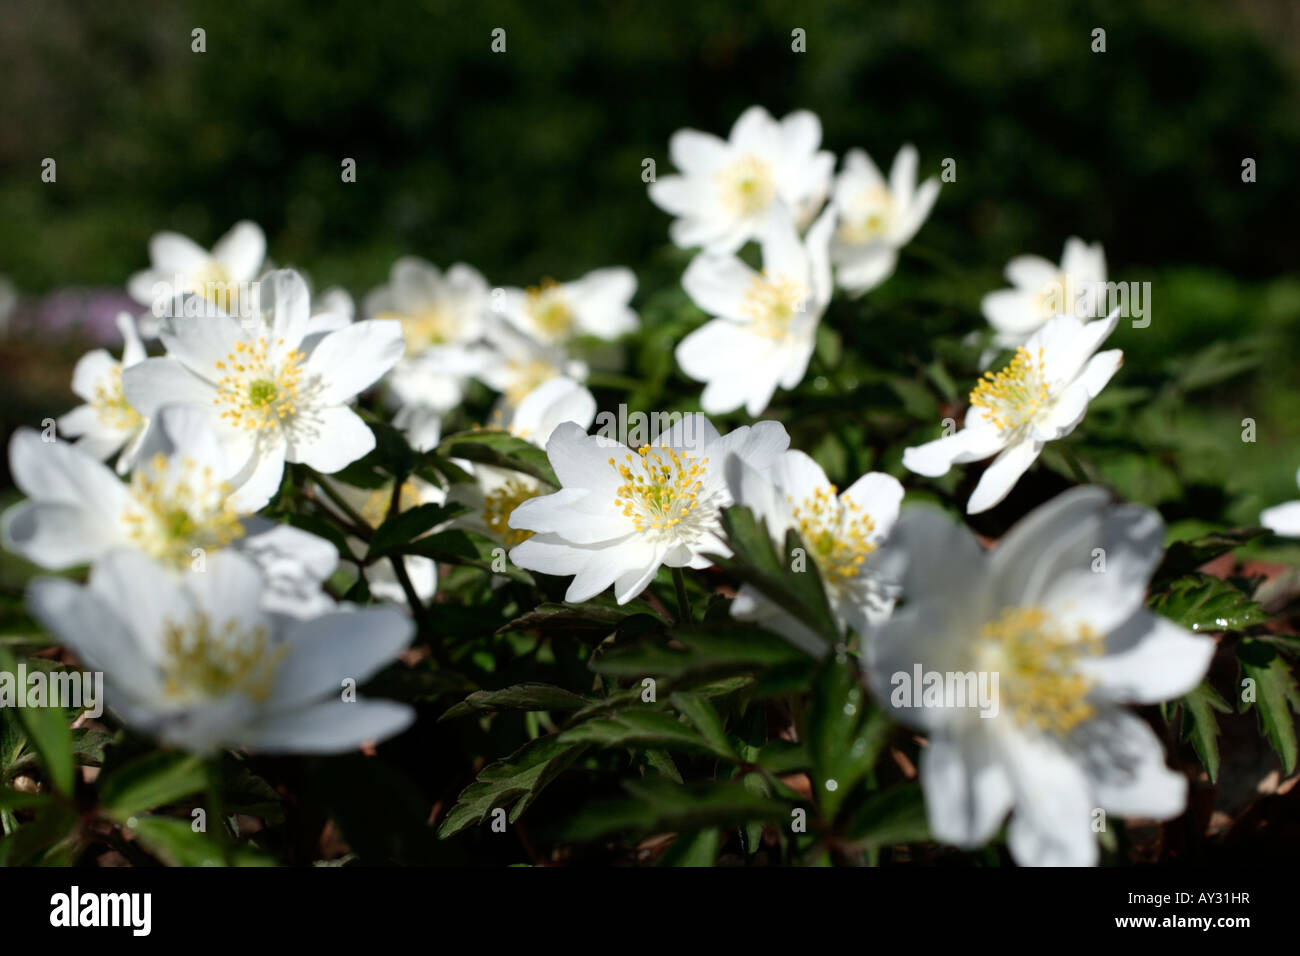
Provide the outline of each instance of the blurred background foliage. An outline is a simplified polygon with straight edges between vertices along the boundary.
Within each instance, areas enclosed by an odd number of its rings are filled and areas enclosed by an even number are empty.
[[[1079,441],[1094,443],[1100,476],[1136,498],[1209,521],[1253,522],[1260,506],[1294,497],[1300,453],[1300,397],[1292,373],[1300,359],[1296,160],[1300,153],[1299,12],[1290,2],[944,2],[631,2],[560,6],[521,2],[358,3],[141,0],[87,4],[54,1],[7,3],[0,55],[6,66],[5,121],[0,130],[0,267],[24,298],[16,320],[62,328],[59,311],[93,308],[81,298],[48,298],[60,287],[118,287],[144,263],[151,234],[173,228],[208,244],[245,216],[266,228],[273,261],[305,269],[318,286],[342,284],[358,295],[382,281],[396,256],[413,252],[440,264],[468,260],[497,284],[525,284],[621,262],[637,270],[650,334],[632,346],[634,371],[667,391],[631,396],[689,405],[696,388],[675,375],[667,349],[698,316],[679,291],[685,254],[666,247],[667,217],[648,202],[640,171],[647,156],[668,173],[667,140],[682,125],[724,134],[746,105],[815,110],[835,153],[862,145],[884,166],[902,142],[915,142],[930,175],[950,156],[958,169],[895,279],[860,303],[839,303],[831,318],[846,349],[827,358],[840,386],[889,368],[912,374],[878,392],[897,406],[901,389],[928,415],[945,375],[959,407],[976,369],[963,359],[936,362],[935,334],[982,330],[978,305],[1012,255],[1031,251],[1056,259],[1069,234],[1104,242],[1113,278],[1153,283],[1152,325],[1119,330],[1127,366]],[[1,370],[10,381],[4,432],[69,407],[68,369],[84,343],[74,334],[44,345],[9,337]],[[824,442],[825,421],[815,423],[824,461],[862,467],[853,421]],[[832,387],[826,410],[871,423],[872,392]],[[44,156],[58,160],[57,184],[39,181]],[[357,160],[357,182],[340,182],[342,158]],[[1257,160],[1258,182],[1242,183],[1242,158]],[[1244,417],[1257,420],[1258,442],[1240,441]],[[506,29],[507,52],[491,53],[491,30]],[[205,29],[207,53],[191,53],[192,28]],[[791,52],[792,29],[806,30],[807,53]],[[1091,52],[1094,28],[1106,29],[1106,53]],[[828,389],[811,374],[800,402]]]

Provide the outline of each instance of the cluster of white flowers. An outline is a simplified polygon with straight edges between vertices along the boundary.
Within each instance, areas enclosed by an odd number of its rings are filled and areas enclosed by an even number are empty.
[[[670,141],[671,158],[681,174],[663,177],[649,185],[650,199],[675,218],[669,232],[677,246],[702,248],[684,276],[683,285],[695,304],[714,319],[681,341],[675,355],[685,374],[706,384],[700,406],[711,415],[744,407],[752,417],[763,413],[777,388],[792,389],[803,379],[815,346],[817,327],[831,299],[834,281],[855,296],[878,286],[894,272],[898,251],[916,234],[937,198],[940,183],[934,177],[916,188],[917,152],[907,145],[897,154],[887,182],[864,150],[848,152],[842,173],[835,177],[835,156],[821,149],[821,121],[809,111],[796,111],[779,122],[758,105],[743,112],[726,140],[695,130],[679,130]],[[761,272],[751,268],[736,255],[750,239],[761,244]]]
[[[1147,725],[1120,705],[1170,700],[1196,687],[1208,668],[1214,644],[1144,610],[1142,600],[1164,544],[1159,516],[1084,486],[1038,508],[986,553],[968,531],[927,510],[900,512],[905,490],[890,474],[866,473],[841,492],[777,421],[762,421],[721,434],[705,414],[690,414],[636,447],[589,431],[598,411],[576,343],[587,336],[610,341],[636,329],[635,278],[627,268],[599,269],[573,282],[494,290],[473,267],[402,258],[354,318],[351,299],[336,290],[313,309],[307,281],[294,270],[267,269],[262,230],[243,222],[208,252],[174,233],[154,237],[150,269],[131,278],[130,293],[155,307],[142,324],[163,350],[150,358],[131,315],[121,316],[122,359],[98,349],[78,362],[71,387],[84,402],[57,422],[71,444],[26,428],[11,441],[10,470],[27,499],[4,514],[4,546],[51,571],[90,566],[89,583],[42,577],[29,590],[32,611],[89,665],[106,672],[115,713],[168,743],[206,753],[227,745],[288,752],[338,751],[399,733],[414,717],[407,705],[357,699],[348,690],[397,658],[413,637],[412,619],[395,606],[358,607],[334,599],[326,587],[341,557],[334,543],[258,514],[282,494],[289,465],[348,514],[376,528],[392,511],[434,502],[462,506],[450,524],[493,538],[520,568],[571,578],[566,599],[585,602],[610,588],[621,605],[645,591],[661,569],[705,568],[731,553],[722,511],[747,506],[780,549],[797,532],[844,641],[858,640],[868,685],[891,715],[927,734],[920,771],[934,837],[963,847],[986,843],[1009,815],[1009,849],[1021,864],[1095,863],[1094,809],[1166,819],[1183,811],[1186,781],[1165,767],[1163,748]],[[779,122],[758,106],[743,113],[727,140],[685,129],[670,140],[677,174],[651,184],[650,198],[673,216],[672,241],[701,250],[682,276],[686,292],[712,319],[678,344],[677,361],[702,387],[704,412],[762,414],[777,388],[795,388],[804,376],[835,285],[857,296],[884,282],[935,203],[938,180],[917,184],[917,151],[902,147],[886,180],[864,151],[849,151],[838,177],[815,115],[797,111]],[[904,467],[927,477],[992,457],[966,507],[973,514],[1001,502],[1048,442],[1069,434],[1122,363],[1119,350],[1099,351],[1119,319],[1082,314],[1080,297],[1106,279],[1102,249],[1071,239],[1060,267],[1026,255],[1006,268],[1012,286],[983,300],[996,347],[1016,350],[1006,366],[975,384],[962,428],[905,452]],[[337,474],[377,445],[354,399],[376,385],[416,450],[432,450],[475,379],[500,394],[494,425],[545,451],[559,487],[502,467],[456,462],[473,480],[443,489],[411,476],[401,488],[353,488]],[[893,691],[895,674],[997,673],[1002,703],[995,716],[937,699],[918,707]],[[812,654],[826,654],[826,641],[759,587],[743,584],[730,607],[735,618],[760,623]],[[382,601],[431,600],[439,584],[435,561],[414,555],[369,568],[370,593]],[[1300,534],[1294,503],[1264,516],[1281,533]],[[754,239],[761,270],[738,255]]]

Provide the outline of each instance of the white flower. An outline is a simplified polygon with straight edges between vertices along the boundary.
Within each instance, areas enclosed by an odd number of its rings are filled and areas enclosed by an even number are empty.
[[[574,575],[565,599],[574,602],[586,601],[613,584],[618,603],[626,603],[645,589],[661,566],[703,568],[712,564],[703,554],[731,554],[721,538],[720,509],[733,503],[725,478],[728,456],[735,454],[759,470],[767,469],[788,446],[789,436],[779,423],[770,421],[742,427],[722,437],[704,415],[686,415],[655,442],[635,451],[613,439],[588,435],[574,422],[557,426],[547,444],[548,457],[562,487],[558,492],[526,501],[513,511],[509,527],[535,533],[509,553],[519,567],[555,575]]]
[[[1300,537],[1300,501],[1293,501],[1265,509],[1260,516],[1260,524],[1279,536],[1292,537]],[[1300,485],[1300,471],[1295,478]]]
[[[511,547],[527,539],[530,533],[510,527],[509,520],[516,507],[523,502],[553,490],[549,485],[530,475],[489,465],[465,463],[475,480],[452,485],[448,493],[449,500],[467,507],[468,512],[454,518],[450,525],[471,530]],[[556,427],[566,422],[573,422],[584,432],[589,429],[596,415],[596,400],[584,386],[565,378],[552,378],[528,394],[502,423],[502,427],[518,437],[544,449]]]
[[[762,239],[762,270],[759,274],[734,255],[701,254],[693,260],[683,276],[683,286],[697,306],[716,318],[686,336],[674,352],[685,374],[705,383],[700,406],[709,414],[726,413],[743,405],[752,417],[766,409],[777,387],[794,388],[804,376],[815,345],[816,329],[833,292],[827,248],[834,217],[829,212],[818,219],[802,243],[788,209],[778,203]]]
[[[477,343],[484,336],[489,295],[487,283],[477,270],[458,262],[444,272],[424,260],[406,256],[394,263],[389,283],[374,290],[366,299],[365,311],[371,318],[399,320],[406,343],[406,354],[385,379],[397,411],[395,424],[404,430],[415,449],[430,450],[439,441],[442,417],[461,402],[468,379],[478,371],[483,357]]]
[[[267,609],[300,616],[327,610],[333,603],[320,587],[337,567],[338,553],[328,541],[296,528],[247,515],[232,504],[229,485],[220,478],[227,469],[223,453],[200,411],[182,406],[161,409],[128,482],[120,481],[108,467],[68,443],[43,441],[33,429],[18,429],[10,441],[10,467],[16,486],[30,498],[10,508],[3,517],[3,546],[46,569],[61,570],[95,563],[111,549],[136,548],[178,575],[202,572],[215,553],[227,548],[243,552],[257,562],[267,580]]]
[[[482,382],[503,395],[506,405],[514,408],[530,393],[543,383],[557,377],[565,377],[579,382],[585,381],[589,370],[584,362],[571,358],[562,346],[542,344],[501,319],[489,322],[487,330],[488,349],[483,353],[476,375]]]
[[[87,588],[64,579],[38,578],[29,588],[28,603],[34,615],[91,669],[104,672],[108,705],[123,721],[169,745],[205,754],[230,746],[271,753],[336,753],[398,734],[412,722],[415,713],[408,706],[388,701],[343,698],[346,681],[361,683],[397,657],[411,639],[413,624],[393,608],[344,609],[303,621],[285,618],[261,610],[262,575],[255,564],[233,552],[215,555],[204,572],[177,577],[138,551],[115,551],[93,569]]]
[[[1073,314],[1082,319],[1095,317],[1097,289],[1106,282],[1106,263],[1101,243],[1089,245],[1074,236],[1067,240],[1059,267],[1045,259],[1034,255],[1020,255],[1008,263],[1004,274],[1014,288],[995,291],[984,296],[981,305],[983,314],[995,331],[994,344],[1001,348],[1013,348],[1021,345],[1050,318],[1062,314]]]
[[[329,487],[338,495],[363,519],[369,528],[376,529],[388,518],[393,496],[393,483],[389,482],[374,488],[359,488],[336,481],[327,481]],[[379,560],[367,566],[365,575],[370,594],[381,600],[404,605],[408,600],[390,560]],[[420,555],[407,555],[402,558],[405,570],[416,596],[426,603],[437,591],[438,578],[436,561]],[[410,477],[403,484],[399,493],[398,514],[424,504],[442,504],[446,499],[446,493],[441,489],[417,477]],[[367,545],[359,539],[351,536],[346,540],[354,553],[365,554]]]
[[[819,150],[822,132],[819,118],[809,111],[794,111],[778,123],[763,107],[752,106],[738,118],[727,142],[707,133],[686,129],[677,131],[670,140],[670,157],[681,174],[664,176],[649,185],[649,197],[660,208],[677,217],[669,227],[673,243],[684,248],[700,246],[713,253],[732,253],[760,233],[776,200],[783,201],[794,213],[801,227],[811,220],[827,195],[834,166],[833,154]]]
[[[123,373],[126,398],[145,416],[164,404],[189,403],[205,411],[231,462],[238,506],[251,511],[264,506],[280,485],[285,462],[303,463],[321,473],[332,474],[370,451],[376,442],[368,426],[346,403],[392,368],[404,351],[401,327],[397,321],[367,320],[330,331],[310,332],[311,313],[306,285],[296,272],[287,270],[270,273],[260,284],[258,299],[266,317],[247,326],[222,313],[202,318],[174,317],[165,320],[161,335],[168,356],[147,359]]]
[[[126,400],[122,388],[122,371],[146,359],[146,353],[131,316],[123,311],[115,319],[124,340],[121,360],[114,359],[105,349],[97,349],[82,356],[74,370],[71,390],[85,402],[58,419],[58,430],[76,440],[76,446],[96,458],[104,461],[120,450],[117,465],[118,472],[124,474],[131,468],[148,423]]]
[[[916,189],[917,151],[910,144],[902,147],[894,159],[888,183],[867,154],[858,148],[845,156],[845,167],[836,180],[831,202],[838,214],[838,227],[831,249],[838,284],[853,295],[861,294],[876,287],[891,275],[896,267],[899,249],[912,239],[930,212],[940,189],[938,179],[932,176]]]
[[[1122,363],[1122,350],[1096,351],[1117,325],[1119,310],[1107,317],[1086,324],[1071,314],[1053,318],[1031,337],[1002,371],[987,373],[972,392],[963,428],[956,433],[904,451],[903,465],[918,474],[935,477],[945,474],[954,463],[967,463],[997,456],[984,472],[966,507],[970,514],[986,511],[1002,501],[1038,456],[1046,442],[1069,435],[1085,415],[1089,402],[1101,391]]]
[[[727,476],[735,501],[750,508],[762,520],[777,547],[783,549],[787,530],[797,530],[821,578],[841,630],[851,628],[864,635],[887,619],[893,605],[893,588],[866,563],[892,530],[905,491],[893,476],[874,472],[862,476],[841,494],[828,480],[822,468],[804,452],[793,450],[785,452],[765,474],[735,458]],[[829,649],[825,641],[794,616],[749,584],[743,584],[731,606],[732,616],[742,620],[756,621],[788,638],[798,646],[820,657]]]
[[[891,716],[927,733],[919,768],[932,833],[938,840],[962,847],[977,847],[993,837],[1009,810],[1008,846],[1020,865],[1092,865],[1099,857],[1093,827],[1095,807],[1122,816],[1169,819],[1183,812],[1187,780],[1166,768],[1161,742],[1146,723],[1119,706],[1125,703],[1152,704],[1176,698],[1195,688],[1206,673],[1215,647],[1212,639],[1192,634],[1143,607],[1148,579],[1163,555],[1163,526],[1155,511],[1132,505],[1114,506],[1099,487],[1082,487],[1067,492],[1022,519],[988,555],[969,532],[934,511],[909,512],[900,519],[886,548],[907,565],[900,575],[906,602],[865,645],[870,685]],[[917,699],[916,677],[939,674],[945,683],[973,673],[994,690],[982,705],[942,694],[928,677],[930,692]],[[1105,557],[1104,571],[1097,568],[1097,548]]]
[[[505,288],[498,306],[501,315],[514,327],[544,345],[561,346],[578,336],[591,336],[603,339],[614,339],[636,329],[639,322],[629,303],[636,290],[636,279],[631,270],[619,266],[592,271],[579,280],[566,283],[544,280],[540,286],[525,289]]]
[[[150,268],[132,275],[127,290],[136,301],[154,307],[145,319],[159,318],[174,311],[162,305],[181,295],[195,295],[231,315],[242,314],[240,300],[243,287],[259,277],[265,259],[266,241],[261,228],[251,221],[240,221],[214,245],[210,253],[192,240],[178,233],[164,232],[154,235],[150,242]],[[156,329],[152,322],[147,322],[142,331],[151,338]]]

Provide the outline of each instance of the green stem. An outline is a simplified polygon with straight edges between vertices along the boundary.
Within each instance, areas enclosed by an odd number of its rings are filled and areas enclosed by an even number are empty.
[[[369,525],[367,521],[351,507],[349,503],[319,475],[313,473],[316,485],[331,500],[356,527],[347,529],[367,539],[370,535]]]
[[[1082,484],[1090,484],[1094,482],[1088,475],[1082,464],[1067,445],[1062,444],[1059,449],[1064,460],[1076,479]]]
[[[683,569],[678,566],[672,569],[672,574],[678,609],[679,624],[690,624],[692,620],[691,610],[687,594]]]

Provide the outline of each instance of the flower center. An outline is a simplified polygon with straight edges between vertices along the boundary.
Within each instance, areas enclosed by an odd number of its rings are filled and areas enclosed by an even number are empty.
[[[123,514],[129,537],[135,545],[156,559],[177,568],[185,568],[193,558],[193,549],[216,550],[241,537],[244,532],[238,513],[227,503],[231,489],[228,483],[216,480],[209,466],[200,467],[189,457],[175,461],[158,452],[148,464],[135,470],[129,487],[132,503]]]
[[[877,546],[870,538],[876,527],[870,516],[855,502],[839,497],[835,486],[816,490],[793,508],[793,515],[799,534],[810,550],[816,564],[832,585],[857,577],[867,557]]]
[[[505,393],[506,399],[511,406],[518,406],[527,395],[542,384],[557,376],[558,372],[553,364],[539,359],[513,360],[507,364],[511,379]]]
[[[1058,274],[1041,286],[1033,298],[1035,314],[1044,320],[1073,311],[1072,283],[1066,274]]]
[[[574,316],[565,298],[562,285],[550,278],[542,280],[541,285],[527,289],[528,311],[541,330],[551,339],[566,336],[573,326]]]
[[[773,200],[775,193],[774,178],[769,164],[755,156],[745,156],[733,162],[717,174],[722,203],[737,215],[752,216],[766,209]]]
[[[260,338],[255,342],[236,342],[233,350],[216,363],[218,393],[213,403],[222,406],[221,417],[235,427],[250,430],[260,430],[279,426],[297,412],[298,386],[303,356],[299,350],[292,350],[278,357],[270,356],[265,338]]]
[[[1021,346],[1006,367],[996,373],[988,371],[970,395],[971,406],[985,409],[990,422],[1002,432],[1017,429],[1032,419],[1049,400],[1049,390],[1043,370],[1043,349],[1039,348],[1037,357]]]
[[[378,527],[388,516],[392,501],[392,484],[391,482],[372,491],[360,508],[360,514],[371,527]],[[412,480],[404,482],[399,493],[398,508],[399,513],[420,504],[420,491]]]
[[[745,293],[740,307],[741,313],[750,319],[755,333],[767,338],[778,339],[785,338],[794,315],[805,311],[806,291],[803,284],[783,274],[771,278],[765,273],[754,278]]]
[[[893,219],[894,205],[892,194],[882,186],[874,186],[858,191],[849,202],[840,228],[841,239],[852,244],[861,244],[880,238],[886,234]]]
[[[100,422],[107,427],[122,431],[133,431],[142,424],[143,419],[125,399],[122,387],[122,366],[114,366],[107,377],[96,382],[91,403],[95,409]]]
[[[532,536],[532,531],[510,528],[508,521],[514,510],[525,501],[535,497],[542,491],[540,485],[528,479],[520,478],[512,478],[485,495],[483,519],[490,531],[508,547],[512,548]]]
[[[999,695],[1019,723],[1063,736],[1096,713],[1087,697],[1092,682],[1078,671],[1077,664],[1082,657],[1100,655],[1104,648],[1104,640],[1087,626],[1080,626],[1074,635],[1061,631],[1041,607],[1033,606],[1011,606],[1003,609],[999,617],[983,626],[976,655],[979,669],[999,674]]]
[[[697,461],[693,455],[665,447],[653,448],[647,445],[640,447],[635,454],[628,452],[622,465],[611,457],[608,463],[617,470],[623,481],[616,494],[615,506],[621,508],[624,516],[631,519],[637,532],[652,531],[660,535],[678,528],[682,523],[707,517],[707,511],[700,500],[708,458]]]
[[[376,318],[399,320],[407,347],[408,354],[415,354],[429,347],[453,341],[456,337],[458,323],[452,310],[441,304],[437,304],[423,311],[411,314],[389,313],[378,314]]]
[[[254,701],[263,702],[269,695],[279,663],[288,652],[288,646],[272,647],[264,628],[242,629],[235,620],[228,620],[218,628],[205,614],[195,612],[186,623],[165,620],[163,635],[163,687],[167,696],[178,702],[190,703],[224,697],[232,693],[242,693]]]

